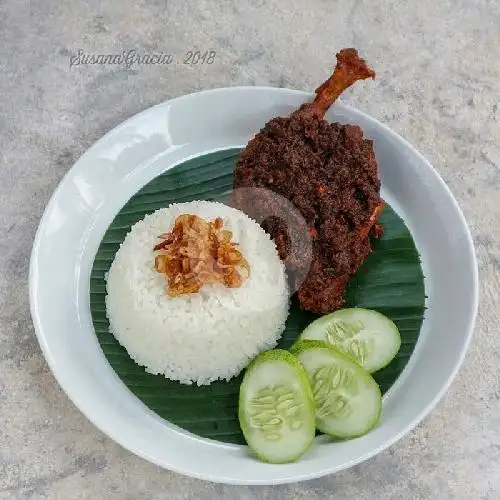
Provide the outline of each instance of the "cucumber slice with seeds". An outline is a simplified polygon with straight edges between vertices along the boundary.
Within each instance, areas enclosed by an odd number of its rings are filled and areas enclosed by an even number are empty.
[[[378,371],[389,364],[398,352],[401,344],[401,338],[397,326],[388,318],[377,311],[359,308],[349,308],[336,311],[320,318],[311,323],[299,336],[299,340],[319,340],[324,341],[353,358],[364,368],[371,373]]]
[[[287,463],[298,459],[312,444],[315,434],[314,400],[306,371],[294,356],[287,351],[276,349],[264,353],[255,358],[247,369],[240,388],[239,403],[239,422],[248,445],[261,460],[271,463]]]
[[[370,374],[342,352],[338,351],[321,341],[298,341],[290,350],[305,368],[309,376],[315,401],[316,427],[323,433],[344,439],[362,436],[374,427],[379,421],[382,404],[382,399],[380,389]]]

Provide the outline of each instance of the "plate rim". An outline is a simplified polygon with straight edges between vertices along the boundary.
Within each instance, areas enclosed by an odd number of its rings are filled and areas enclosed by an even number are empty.
[[[91,414],[80,406],[78,399],[68,388],[64,377],[50,351],[37,311],[36,290],[34,282],[34,275],[43,226],[47,223],[47,217],[61,191],[75,173],[75,165],[84,159],[90,152],[133,121],[159,107],[181,102],[192,97],[202,95],[208,97],[212,94],[232,92],[251,91],[290,93],[306,98],[313,97],[312,93],[299,90],[266,86],[236,86],[234,87],[222,87],[186,94],[157,104],[141,111],[115,126],[96,141],[79,157],[61,179],[45,207],[36,232],[30,258],[29,271],[29,290],[30,310],[36,335],[49,368],[60,386],[72,402],[87,419],[102,432],[126,449],[155,464],[181,474],[200,479],[227,484],[244,485],[258,485],[281,484],[317,478],[349,468],[370,458],[391,446],[418,425],[436,406],[447,392],[463,363],[471,342],[477,317],[479,299],[478,266],[475,248],[469,226],[461,209],[451,190],[431,163],[413,146],[396,132],[375,118],[341,101],[335,106],[346,109],[349,114],[360,117],[376,126],[398,142],[403,144],[422,162],[431,170],[440,186],[446,193],[462,223],[466,233],[467,253],[470,259],[472,272],[473,300],[469,322],[464,329],[468,334],[462,346],[457,362],[439,391],[426,407],[422,409],[402,431],[394,435],[381,446],[340,467],[334,466],[331,470],[324,469],[302,475],[285,476],[271,482],[267,480],[242,480],[221,475],[216,477],[211,475],[184,469],[149,456],[136,446],[132,446],[120,436],[114,435]]]

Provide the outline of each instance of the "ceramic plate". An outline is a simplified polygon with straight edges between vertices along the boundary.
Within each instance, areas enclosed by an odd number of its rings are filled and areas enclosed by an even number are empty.
[[[199,478],[233,484],[278,484],[314,478],[335,472],[361,462],[391,445],[418,423],[436,404],[447,389],[461,364],[471,337],[477,309],[477,268],[473,246],[466,222],[452,194],[427,160],[399,136],[377,121],[350,107],[337,102],[326,115],[327,120],[358,124],[374,143],[382,180],[382,196],[404,220],[411,232],[421,256],[427,297],[427,308],[416,348],[403,372],[385,396],[380,424],[366,436],[352,441],[333,443],[319,436],[318,443],[297,463],[277,466],[258,462],[244,446],[224,443],[196,436],[162,419],[132,394],[117,376],[104,356],[96,337],[90,312],[89,281],[94,258],[104,234],[121,207],[148,182],[176,165],[211,152],[243,147],[268,119],[278,115],[285,116],[313,96],[306,93],[283,89],[247,87],[206,91],[171,100],[140,113],[110,132],[84,154],[67,174],[53,195],[41,220],[33,248],[30,269],[30,298],[32,315],[37,335],[47,361],[59,383],[79,409],[100,429],[127,449],[154,463],[177,472]]]

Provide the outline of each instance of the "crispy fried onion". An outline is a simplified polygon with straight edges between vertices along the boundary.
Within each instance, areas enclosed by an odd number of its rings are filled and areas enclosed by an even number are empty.
[[[231,242],[233,232],[223,229],[223,222],[222,218],[216,218],[214,222],[207,221],[195,215],[184,214],[177,217],[173,230],[158,237],[163,240],[154,247],[154,252],[159,252],[155,257],[154,268],[160,273],[164,274],[168,279],[166,288],[168,296],[175,297],[187,294],[197,293],[204,284],[219,283],[230,288],[239,288],[250,275],[250,267],[247,261],[236,247],[237,243]]]

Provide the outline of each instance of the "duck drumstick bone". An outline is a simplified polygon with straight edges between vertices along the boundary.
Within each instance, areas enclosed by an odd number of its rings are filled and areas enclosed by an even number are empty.
[[[365,60],[359,57],[358,52],[352,48],[343,49],[336,55],[337,63],[333,73],[323,84],[316,89],[316,96],[312,103],[308,103],[302,106],[298,111],[306,113],[310,112],[320,118],[323,118],[325,113],[344,91],[358,81],[370,78],[375,79],[376,74],[367,64]]]

